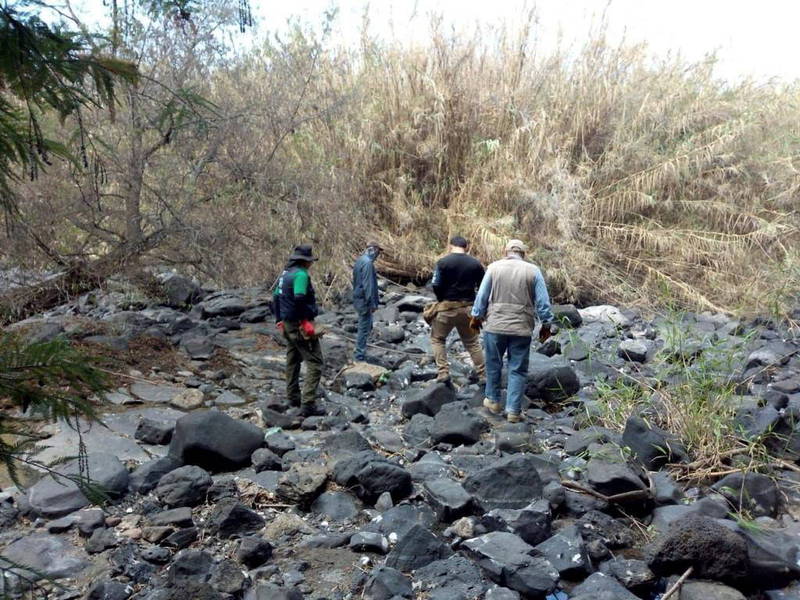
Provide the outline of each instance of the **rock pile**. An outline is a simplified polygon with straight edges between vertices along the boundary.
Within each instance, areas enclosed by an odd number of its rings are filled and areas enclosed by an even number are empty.
[[[52,597],[116,600],[366,598],[621,600],[656,597],[691,567],[679,598],[800,598],[800,526],[797,521],[800,444],[800,339],[787,326],[762,320],[746,323],[711,314],[683,315],[684,338],[676,342],[670,322],[611,307],[557,307],[564,324],[553,340],[533,351],[523,423],[509,424],[481,410],[482,396],[459,341],[451,340],[453,386],[435,383],[427,330],[419,313],[430,297],[386,285],[376,319],[375,368],[355,368],[336,378],[349,356],[356,317],[348,306],[326,313],[326,415],[303,418],[284,398],[281,337],[269,320],[268,296],[264,290],[208,291],[175,274],[165,280],[165,301],[139,310],[123,310],[114,297],[97,291],[19,328],[35,339],[64,335],[108,348],[133,347],[143,338],[160,340],[172,349],[171,360],[151,365],[110,396],[103,428],[80,424],[89,460],[63,463],[25,492],[11,487],[0,494],[0,564],[4,594],[21,593],[32,579],[47,588],[49,576],[65,586]],[[760,472],[731,458],[729,473],[685,486],[675,481],[671,465],[692,463],[695,457],[678,437],[659,426],[664,391],[683,384],[702,359],[710,381],[737,387],[728,400],[743,440],[764,442],[773,454],[771,467]],[[624,391],[633,380],[646,392],[617,430],[603,426],[604,389]],[[47,427],[50,457],[74,453],[76,434],[65,426]],[[107,495],[102,508],[91,508],[86,476]],[[98,335],[88,322],[113,323],[114,339]],[[679,363],[684,371],[662,369]]]

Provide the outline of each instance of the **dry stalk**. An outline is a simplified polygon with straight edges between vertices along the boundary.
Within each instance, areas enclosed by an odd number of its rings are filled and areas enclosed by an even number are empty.
[[[667,600],[675,594],[680,588],[693,571],[693,567],[690,566],[673,585],[670,589],[666,591],[660,600]]]

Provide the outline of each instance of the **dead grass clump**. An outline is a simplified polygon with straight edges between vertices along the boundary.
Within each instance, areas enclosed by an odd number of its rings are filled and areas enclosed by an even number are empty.
[[[146,167],[149,194],[141,206],[145,227],[156,228],[170,209],[181,217],[149,260],[192,266],[202,277],[221,285],[271,285],[295,243],[313,242],[322,260],[315,266],[315,282],[334,291],[348,288],[352,262],[368,240],[375,237],[387,248],[379,267],[392,278],[425,278],[455,232],[471,238],[476,255],[486,263],[497,258],[509,236],[529,241],[558,301],[662,304],[739,313],[785,312],[800,286],[800,106],[798,85],[762,85],[718,80],[712,58],[698,63],[652,57],[645,45],[609,45],[600,27],[579,49],[537,47],[537,28],[533,14],[513,26],[467,33],[451,31],[432,19],[430,41],[416,46],[377,38],[366,28],[358,48],[333,47],[328,38],[299,26],[282,38],[269,37],[261,47],[217,66],[196,88],[224,115],[211,134],[194,139],[189,132]],[[68,176],[54,172],[27,186],[30,226],[60,241],[62,255],[105,246],[80,224],[99,218],[78,202]],[[120,226],[116,212],[102,213],[102,227]]]

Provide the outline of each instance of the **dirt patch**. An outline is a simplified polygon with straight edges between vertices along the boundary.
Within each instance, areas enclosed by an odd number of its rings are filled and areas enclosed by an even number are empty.
[[[204,368],[207,370],[215,370],[222,371],[226,377],[230,377],[235,373],[239,372],[240,368],[238,364],[227,349],[221,348],[216,348],[211,356],[204,364]]]
[[[281,350],[282,346],[275,341],[271,336],[263,334],[256,334],[252,336],[255,340],[254,350],[268,352]]]
[[[292,557],[293,561],[301,560],[308,563],[308,569],[304,572],[307,584],[318,592],[326,591],[326,596],[330,596],[331,592],[338,591],[345,593],[351,590],[356,575],[360,570],[358,563],[361,555],[355,554],[344,548],[333,549],[300,547],[295,549]]]
[[[126,376],[129,369],[134,368],[144,373],[149,373],[154,367],[163,372],[174,372],[180,370],[191,370],[188,358],[168,341],[153,336],[137,336],[129,341],[128,350],[116,350],[104,345],[88,342],[84,340],[73,342],[74,346],[79,349],[97,366],[113,373],[107,373],[113,384],[119,386],[126,385],[131,381]]]

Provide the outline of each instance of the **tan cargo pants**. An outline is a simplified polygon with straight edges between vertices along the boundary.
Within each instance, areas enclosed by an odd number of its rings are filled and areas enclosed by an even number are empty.
[[[473,331],[469,326],[469,304],[463,303],[462,305],[438,311],[431,324],[431,341],[434,357],[438,371],[437,379],[442,380],[449,377],[449,365],[446,348],[446,339],[454,327],[457,331],[461,340],[470,356],[476,372],[481,380],[485,380],[485,361],[479,338],[479,332]]]

